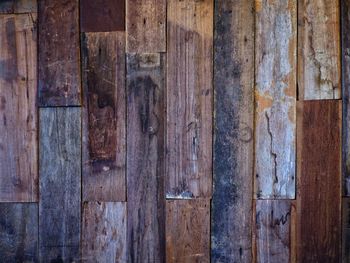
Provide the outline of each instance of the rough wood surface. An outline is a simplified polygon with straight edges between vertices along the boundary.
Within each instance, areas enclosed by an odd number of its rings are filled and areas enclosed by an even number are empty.
[[[126,133],[125,77],[125,32],[108,32],[106,33],[83,33],[82,41],[83,79],[84,100],[83,119],[83,199],[93,201],[125,201],[125,195]]]
[[[297,209],[298,220],[297,225],[298,248],[297,252],[297,262],[339,262],[340,258],[341,224],[341,115],[341,101],[337,100],[310,101],[298,102],[297,107],[298,132],[297,155],[298,178]]]
[[[95,32],[120,31],[125,31],[125,0],[80,0],[81,14],[81,30],[84,32]]]
[[[35,0],[3,0],[1,1],[0,2],[0,14],[12,14],[31,13],[36,13],[37,11],[37,1]]]
[[[296,167],[295,162],[296,150],[295,146],[296,128],[296,44],[297,39],[296,28],[296,0],[271,1],[267,0],[256,0],[256,33],[255,37],[256,55],[255,64],[256,80],[255,101],[256,105],[255,126],[255,160],[254,179],[255,197],[259,199],[295,199],[295,179]]]
[[[350,261],[350,197],[345,197],[347,198],[343,198],[342,205],[343,216],[342,217],[342,263],[349,263]]]
[[[139,53],[166,52],[166,0],[126,0],[126,37],[127,41],[126,50],[130,53],[134,52]]]
[[[188,263],[193,262],[210,263],[210,201],[209,199],[198,199],[194,200],[166,200],[166,263]]]
[[[213,88],[212,84],[213,22],[213,1],[209,0],[198,1],[192,0],[169,0],[167,10],[167,110],[166,173],[166,198],[172,198],[211,197],[212,189],[212,127],[213,109],[212,102]]]
[[[36,108],[37,80],[36,72],[37,66],[36,58],[37,54],[36,41],[35,14],[22,14],[20,15],[1,15],[0,20],[0,128],[0,201],[7,202],[26,202],[37,201],[38,196],[37,133],[37,112]]]
[[[82,262],[105,262],[126,263],[126,204],[122,202],[85,202],[83,208],[82,239]]]
[[[165,262],[165,207],[164,184],[164,98],[165,54],[154,53],[152,54],[128,54],[127,59],[127,94],[128,98],[127,109],[127,198],[127,232],[128,262]]]
[[[0,254],[1,262],[11,263],[24,262],[38,262],[38,205],[34,203],[0,203]]]
[[[302,0],[298,2],[298,77],[299,99],[304,100],[333,99],[337,99],[341,98],[340,47],[340,27],[339,4],[342,1],[320,0],[311,1],[307,0]]]
[[[39,227],[39,252],[40,262],[71,262],[79,259],[80,255],[81,189],[81,109],[74,107],[72,108],[44,108],[40,109],[40,133],[39,137],[40,173]]]
[[[39,106],[67,106],[80,105],[81,98],[81,94],[79,36],[79,0],[40,0],[38,5],[39,23],[38,32],[39,42],[39,54],[38,58],[39,68],[38,72],[39,84]]]

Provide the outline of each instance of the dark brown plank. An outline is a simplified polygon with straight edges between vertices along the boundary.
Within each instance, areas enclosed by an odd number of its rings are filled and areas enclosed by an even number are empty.
[[[39,51],[38,61],[39,65],[39,72],[38,76],[39,80],[39,106],[67,106],[80,105],[81,101],[80,68],[79,35],[79,0],[40,0],[38,5],[39,25],[38,29]]]
[[[298,102],[297,107],[297,161],[298,186],[297,203],[297,235],[298,239],[297,262],[306,262],[310,263],[317,262],[338,263],[340,259],[341,221],[341,105],[341,101],[337,100],[322,100],[320,101],[310,101]]]
[[[35,0],[1,0],[0,3],[0,14],[12,14],[31,13],[36,13],[37,11],[37,1]]]
[[[164,83],[165,58],[163,54],[153,53],[151,54],[128,54],[127,59],[127,92],[128,96],[127,111],[127,200],[127,232],[128,262],[165,262],[165,206],[164,183]]]
[[[342,209],[343,213],[342,220],[342,263],[349,263],[350,261],[350,198],[348,197],[344,197],[342,203]]]
[[[120,31],[125,31],[125,0],[80,0],[81,14],[81,32],[97,32]]]
[[[83,77],[84,100],[83,119],[83,199],[93,201],[125,201],[125,176],[126,154],[126,122],[125,89],[125,32],[108,32],[106,33],[83,33],[82,41]]]

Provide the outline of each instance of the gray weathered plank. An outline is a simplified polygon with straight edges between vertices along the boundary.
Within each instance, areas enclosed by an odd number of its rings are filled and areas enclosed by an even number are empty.
[[[3,0],[1,1],[0,2],[0,14],[13,14],[32,13],[36,13],[37,11],[37,1],[35,0]]]
[[[342,199],[342,258],[342,263],[350,263],[350,198],[346,197]]]

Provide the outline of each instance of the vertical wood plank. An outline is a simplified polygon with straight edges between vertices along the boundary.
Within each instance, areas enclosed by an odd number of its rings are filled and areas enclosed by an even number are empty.
[[[343,210],[342,222],[342,263],[349,263],[350,261],[350,198],[348,197],[344,197],[342,203],[342,212]]]
[[[252,227],[251,229],[253,178],[253,121],[254,53],[254,17],[253,8],[254,0],[215,0],[214,71],[215,101],[214,118],[214,163],[213,194],[211,216],[211,262],[229,263],[233,262],[244,263],[251,263],[251,237]]]
[[[255,197],[262,199],[274,198],[279,199],[294,199],[295,195],[296,151],[295,145],[296,127],[296,47],[297,36],[296,31],[296,0],[284,0],[278,1],[256,0],[256,37],[255,41],[256,51],[256,59],[255,64],[256,80],[255,101],[256,105],[255,114],[255,164],[254,175]]]
[[[38,2],[39,26],[39,54],[38,58],[39,68],[39,72],[38,76],[39,80],[39,106],[67,106],[80,105],[81,98],[80,71],[79,30],[79,0],[68,0],[64,1],[58,0],[41,0]]]
[[[127,54],[127,92],[128,96],[127,113],[127,215],[127,232],[128,262],[164,262],[165,258],[165,206],[164,183],[164,98],[165,58],[164,54],[154,53],[150,54]]]
[[[213,1],[209,0],[198,1],[192,0],[169,0],[167,11],[167,43],[168,47],[167,58],[167,118],[166,193],[167,198],[211,197],[212,189],[212,101],[213,88],[212,84],[213,22]]]
[[[195,199],[191,200],[166,200],[166,263],[176,263],[205,262],[210,263],[210,257],[210,199]]]
[[[35,0],[2,0],[0,3],[0,14],[12,14],[31,13],[36,13],[37,11],[37,1]]]
[[[80,203],[81,197],[81,108],[71,107],[73,108],[44,108],[40,109],[40,133],[39,137],[40,173],[39,227],[39,252],[40,262],[71,262],[80,259],[80,239],[81,205]]]
[[[304,100],[335,99],[341,98],[341,84],[340,46],[340,28],[339,3],[342,1],[318,0],[311,1],[305,0],[298,1],[298,77],[299,99]]]
[[[38,262],[38,205],[34,203],[0,203],[0,257],[2,262],[12,263],[19,262]]]
[[[298,245],[297,258],[297,262],[339,262],[340,258],[341,224],[341,101],[337,100],[327,100],[319,101],[310,101],[298,102],[297,107],[297,125],[298,129],[297,138],[298,179],[297,210],[298,219],[297,226]]]
[[[126,262],[126,203],[120,202],[85,202],[83,208],[82,242],[82,262],[119,262],[121,263]]]
[[[127,42],[126,49],[129,54],[134,52],[139,53],[166,52],[166,0],[126,0],[126,36]]]
[[[0,135],[0,201],[7,202],[29,202],[38,200],[38,173],[37,160],[38,162],[37,145],[37,111],[36,106],[37,78],[36,73],[37,65],[36,58],[37,52],[36,43],[36,30],[35,26],[36,14],[22,14],[20,15],[1,15],[0,20]]]
[[[83,199],[93,201],[125,201],[125,176],[126,154],[126,116],[125,93],[125,32],[108,32],[106,33],[84,33],[82,38],[83,78],[84,99],[83,120]]]

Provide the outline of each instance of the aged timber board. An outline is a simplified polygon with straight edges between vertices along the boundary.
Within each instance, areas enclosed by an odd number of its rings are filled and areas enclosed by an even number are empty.
[[[0,14],[12,14],[31,13],[36,13],[37,11],[37,1],[35,0],[3,0],[1,1],[0,2]]]

